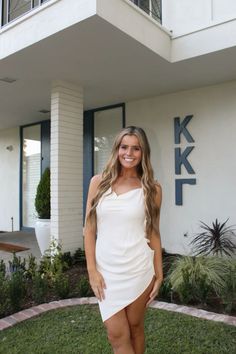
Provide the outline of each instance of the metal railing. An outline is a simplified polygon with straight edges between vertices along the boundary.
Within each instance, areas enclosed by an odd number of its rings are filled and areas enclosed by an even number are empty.
[[[1,22],[1,27],[9,23],[27,13],[35,8],[39,7],[41,5],[47,1],[50,1],[48,0],[0,0]]]
[[[160,23],[162,23],[162,0],[129,0],[136,5],[141,9],[148,14],[154,19]]]
[[[1,21],[0,25],[1,27],[9,23],[44,3],[50,0],[0,0],[0,13]],[[136,5],[141,9],[152,17],[152,18],[161,23],[162,21],[162,0],[129,0]]]

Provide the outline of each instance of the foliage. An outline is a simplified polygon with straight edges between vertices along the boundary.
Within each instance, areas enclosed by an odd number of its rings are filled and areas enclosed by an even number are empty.
[[[9,306],[8,289],[8,282],[5,276],[1,271],[0,273],[0,317],[4,316],[8,313],[10,305]]]
[[[227,272],[227,266],[222,258],[214,257],[206,257],[202,256],[196,257],[183,256],[178,258],[174,261],[167,277],[171,284],[173,291],[177,293],[182,303],[197,302],[206,303],[207,298],[210,293],[213,292],[219,295],[225,286],[225,279]]]
[[[190,242],[190,246],[194,247],[193,248],[193,253],[196,255],[210,255],[210,254],[220,256],[226,255],[227,256],[232,256],[236,249],[236,244],[231,239],[236,236],[235,234],[235,230],[234,226],[226,226],[228,219],[225,222],[221,223],[216,219],[212,224],[212,226],[210,226],[205,223],[201,221],[201,227],[204,231],[199,233],[195,235],[194,239]]]
[[[69,294],[70,290],[69,281],[68,276],[64,275],[62,272],[58,272],[55,276],[54,283],[54,287],[56,295],[63,299],[63,298],[67,298]]]
[[[0,275],[1,273],[4,277],[6,273],[6,266],[4,260],[1,259],[0,262]]]
[[[225,286],[222,290],[220,296],[224,305],[225,311],[227,313],[231,313],[232,311],[236,306],[236,259],[231,259],[226,261],[227,263],[228,271],[225,278]]]
[[[48,286],[49,286],[47,278],[38,272],[36,272],[32,278],[32,297],[34,301],[38,304],[45,302],[47,293],[48,291]]]
[[[9,261],[9,269],[11,273],[17,272],[21,272],[24,273],[26,269],[26,262],[25,257],[22,261],[21,257],[17,257],[15,253],[13,253],[13,260],[11,261]]]
[[[38,185],[35,200],[35,208],[37,212],[40,219],[50,219],[50,169],[46,168],[44,172]]]
[[[17,271],[13,273],[12,274],[8,284],[9,288],[9,294],[8,292],[10,304],[13,311],[17,311],[21,309],[21,305],[26,294],[26,286],[24,277],[22,272],[21,271]]]
[[[62,263],[63,261],[66,265],[67,264],[68,267],[71,267],[73,264],[73,257],[71,256],[71,252],[69,251],[70,252],[65,252],[61,255],[62,259]]]
[[[83,275],[82,275],[79,280],[78,284],[77,285],[78,295],[79,297],[83,297],[94,296],[93,292],[91,288],[87,277]]]
[[[65,270],[69,268],[67,264],[64,260],[62,253],[62,249],[61,245],[56,241],[58,240],[53,239],[50,244],[50,248],[47,250],[45,252],[40,263],[39,270],[40,273],[52,280],[54,280],[57,273],[60,273]]]
[[[73,257],[74,261],[74,264],[84,264],[86,262],[85,251],[80,248],[78,248],[75,252]]]
[[[36,276],[37,270],[37,265],[36,258],[31,254],[28,258],[28,266],[25,272],[25,276],[30,279],[31,279]]]

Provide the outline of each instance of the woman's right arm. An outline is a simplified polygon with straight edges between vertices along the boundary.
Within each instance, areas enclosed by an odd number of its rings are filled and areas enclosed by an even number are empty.
[[[101,302],[104,297],[104,293],[105,283],[101,273],[97,271],[96,264],[95,252],[96,240],[96,225],[92,225],[92,223],[87,220],[87,217],[90,211],[91,207],[91,201],[96,196],[97,188],[101,180],[101,176],[96,174],[91,180],[88,193],[86,212],[86,220],[84,231],[84,241],[86,258],[90,284],[95,295]]]

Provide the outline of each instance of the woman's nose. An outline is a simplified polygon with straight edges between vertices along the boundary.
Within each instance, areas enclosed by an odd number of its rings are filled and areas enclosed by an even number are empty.
[[[132,148],[128,148],[127,151],[127,155],[132,155]]]

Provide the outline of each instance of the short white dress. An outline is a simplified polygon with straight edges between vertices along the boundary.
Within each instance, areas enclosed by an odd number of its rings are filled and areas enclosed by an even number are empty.
[[[125,193],[118,195],[110,188],[101,198],[96,209],[97,217],[96,261],[98,270],[103,276],[106,284],[105,295],[105,300],[99,301],[99,304],[102,320],[105,321],[119,311],[131,303],[141,295],[151,282],[155,273],[153,261],[154,252],[149,246],[145,231],[145,211],[143,189],[139,188],[133,189]]]

